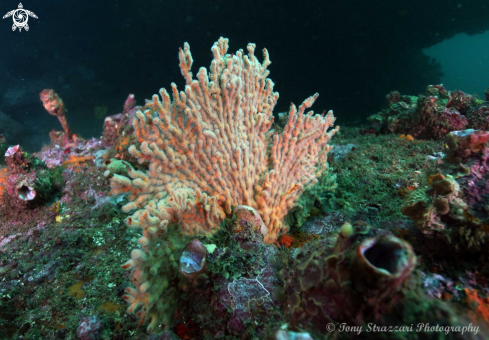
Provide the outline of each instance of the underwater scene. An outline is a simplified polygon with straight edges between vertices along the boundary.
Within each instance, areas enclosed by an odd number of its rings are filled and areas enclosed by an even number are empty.
[[[0,339],[141,340],[194,340],[489,339],[489,4],[487,0],[373,1],[210,0],[84,1],[30,0],[21,2],[0,1]]]

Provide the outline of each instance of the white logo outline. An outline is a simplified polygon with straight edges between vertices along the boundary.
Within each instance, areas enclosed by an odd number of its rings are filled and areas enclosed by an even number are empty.
[[[27,32],[29,29],[29,27],[27,23],[28,21],[28,17],[30,16],[37,19],[39,18],[32,12],[24,9],[22,3],[19,3],[18,7],[19,8],[14,10],[10,11],[3,16],[3,19],[7,18],[11,16],[12,16],[14,22],[12,27],[12,31],[14,31],[18,28],[20,33],[23,27]]]

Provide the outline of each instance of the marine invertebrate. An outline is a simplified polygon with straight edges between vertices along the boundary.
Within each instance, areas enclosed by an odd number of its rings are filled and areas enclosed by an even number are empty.
[[[125,159],[132,163],[138,162],[128,153],[128,149],[130,146],[135,144],[139,147],[135,137],[133,134],[134,130],[132,123],[138,110],[143,110],[146,108],[136,105],[135,95],[130,94],[124,103],[122,113],[120,113],[106,117],[104,121],[103,132],[103,143],[111,147],[103,158],[109,159],[113,157],[119,159]]]
[[[5,157],[8,167],[7,191],[15,204],[22,208],[45,202],[56,188],[50,170],[46,167],[45,163],[23,151],[19,144],[6,150]]]
[[[180,52],[180,67],[187,84],[184,92],[178,92],[176,85],[172,83],[173,101],[165,89],[160,90],[161,101],[156,94],[150,109],[137,113],[134,122],[135,134],[141,143],[140,151],[133,147],[128,150],[141,162],[150,161],[150,172],[129,171],[130,178],[115,175],[112,180],[113,194],[129,193],[130,203],[124,206],[124,211],[137,210],[129,220],[130,225],[138,225],[154,234],[159,230],[163,232],[169,223],[180,222],[184,231],[189,234],[214,232],[225,214],[231,214],[231,207],[240,204],[251,206],[258,211],[268,229],[267,242],[274,242],[281,232],[288,231],[282,219],[294,205],[305,188],[316,184],[317,178],[327,171],[327,155],[331,148],[327,143],[339,128],[326,132],[335,120],[331,111],[326,115],[303,114],[317,98],[317,94],[309,98],[298,108],[291,106],[288,122],[282,134],[274,134],[269,130],[273,121],[272,110],[278,98],[278,93],[273,92],[273,83],[268,77],[267,67],[270,63],[268,52],[264,49],[264,61],[260,64],[254,55],[255,44],[248,44],[248,57],[240,50],[234,55],[226,54],[229,40],[221,38],[212,48],[214,56],[208,75],[205,68],[201,68],[195,81],[190,70],[193,61],[188,44]],[[177,211],[173,205],[177,200],[187,211]]]
[[[131,304],[129,311],[142,307],[138,314],[142,321],[149,315],[152,319],[148,331],[155,331],[160,324],[169,322],[167,317],[163,318],[162,306],[158,307],[164,289],[154,281],[161,274],[148,263],[154,261],[160,262],[161,242],[169,231],[175,228],[186,234],[193,235],[211,234],[217,230],[224,217],[231,214],[233,206],[248,205],[258,212],[268,230],[265,241],[271,243],[288,228],[283,222],[284,217],[305,189],[316,184],[319,176],[328,171],[327,156],[332,147],[327,143],[337,131],[338,127],[328,132],[335,119],[331,111],[325,115],[314,115],[312,111],[305,114],[305,110],[313,104],[318,95],[311,96],[298,107],[291,105],[288,122],[281,135],[269,130],[273,121],[272,111],[278,98],[278,93],[273,92],[273,82],[267,78],[270,61],[265,48],[262,64],[255,56],[255,44],[248,44],[248,56],[241,49],[235,54],[227,54],[229,40],[221,38],[212,46],[213,58],[209,75],[204,67],[200,69],[195,80],[190,71],[193,62],[188,43],[179,53],[181,71],[186,81],[185,92],[178,92],[176,85],[172,83],[173,101],[165,89],[160,90],[161,98],[154,94],[152,103],[146,105],[147,110],[137,112],[133,123],[135,136],[141,144],[139,150],[133,145],[128,150],[140,163],[149,162],[149,172],[138,171],[128,167],[129,178],[115,173],[111,180],[112,194],[127,194],[130,202],[122,208],[126,212],[137,210],[125,221],[129,226],[142,228],[143,236],[140,241],[143,250],[133,250],[133,258],[123,267],[132,269],[132,277],[137,289],[129,289],[126,298]],[[165,298],[165,304],[172,302]]]
[[[149,320],[148,331],[153,333],[167,329],[175,314],[176,307],[181,295],[180,280],[181,274],[179,268],[179,261],[182,250],[189,240],[182,237],[178,232],[170,231],[156,242],[144,236],[140,238],[139,242],[144,249],[134,249],[131,253],[131,259],[120,267],[131,271],[131,280],[136,287],[132,288],[128,287],[123,299],[130,304],[127,310],[129,314],[134,312],[139,319],[140,325]]]
[[[251,223],[253,230],[258,231],[264,236],[267,236],[268,230],[258,212],[254,208],[247,206],[243,205],[239,205],[234,208],[234,214],[236,218],[236,222],[233,231],[235,233],[243,230],[243,227],[246,222]]]
[[[332,244],[330,239],[319,240],[303,246],[294,257],[292,267],[284,272],[287,301],[285,311],[287,318],[291,325],[315,334],[324,334],[324,327],[329,322],[345,322],[350,325],[362,324],[368,320],[379,320],[382,315],[386,315],[402,296],[401,292],[416,264],[416,258],[410,245],[406,242],[393,236],[390,232],[369,227],[366,223],[360,222],[353,225],[346,223],[342,226],[336,244]]]
[[[39,95],[44,107],[48,113],[52,115],[57,117],[61,124],[63,128],[65,135],[65,139],[68,141],[72,141],[73,135],[66,119],[65,112],[65,107],[63,102],[59,95],[51,89],[44,89]]]
[[[185,247],[180,258],[180,272],[186,277],[191,280],[195,279],[201,274],[205,273],[207,268],[207,264],[206,260],[207,250],[206,248],[199,239],[195,239],[188,243]]]
[[[423,188],[417,190],[410,194],[401,209],[402,214],[408,216],[415,221],[417,227],[425,234],[434,234],[435,231],[441,232],[445,229],[446,225],[441,221],[441,217],[450,213],[448,216],[457,220],[463,218],[463,211],[468,208],[461,198],[461,194],[460,187],[456,180],[450,175],[445,176],[440,173],[430,176],[430,181],[431,187],[427,189]]]
[[[487,197],[489,197],[489,163],[488,132],[469,129],[468,130],[449,132],[447,139],[448,151],[440,167],[441,172],[430,176],[428,188],[420,188],[411,193],[402,208],[401,212],[414,220],[418,228],[428,235],[434,236],[441,235],[459,248],[467,250],[482,250],[481,245],[487,243],[489,227],[489,213],[487,205]]]
[[[291,246],[294,241],[294,239],[292,236],[285,234],[284,234],[280,236],[277,242],[279,245],[283,245],[288,248],[289,247]]]
[[[382,132],[389,132],[409,134],[418,139],[439,139],[446,135],[451,131],[463,130],[468,127],[480,128],[487,125],[486,118],[487,113],[486,107],[482,104],[483,102],[458,90],[452,91],[448,91],[441,85],[428,85],[425,95],[421,95],[417,97],[401,95],[396,91],[390,93],[387,97],[387,108],[376,114],[368,117],[372,124]]]

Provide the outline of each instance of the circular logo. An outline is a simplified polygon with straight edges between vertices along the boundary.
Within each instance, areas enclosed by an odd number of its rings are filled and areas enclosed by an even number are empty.
[[[15,24],[19,27],[20,27],[24,26],[27,22],[28,20],[28,16],[24,9],[17,9],[13,15],[13,19]]]

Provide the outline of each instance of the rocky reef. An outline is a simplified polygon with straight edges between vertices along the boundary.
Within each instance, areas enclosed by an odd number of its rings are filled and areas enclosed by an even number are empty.
[[[489,128],[489,95],[481,99],[458,90],[449,91],[442,85],[428,85],[425,94],[417,96],[402,95],[397,91],[393,91],[386,96],[386,107],[379,113],[371,115],[368,119],[373,127],[382,133],[388,132],[400,134],[410,135],[416,138],[429,139],[440,139],[452,131],[463,130],[467,128],[486,130]]]
[[[110,195],[109,180],[115,174],[125,175],[137,169],[147,170],[147,164],[137,164],[128,151],[132,131],[131,120],[139,108],[130,95],[122,112],[106,119],[103,138],[86,140],[76,138],[63,146],[53,142],[38,153],[30,154],[0,138],[4,162],[0,171],[0,223],[0,305],[0,333],[3,338],[32,339],[268,339],[284,340],[376,338],[403,339],[482,339],[486,337],[489,314],[487,251],[487,155],[489,135],[485,130],[450,131],[439,141],[414,139],[392,134],[363,133],[364,129],[346,127],[335,139],[336,146],[329,161],[334,172],[321,193],[308,192],[307,202],[290,219],[290,230],[274,243],[264,243],[268,230],[256,209],[246,206],[235,206],[214,235],[184,236],[171,227],[159,242],[159,253],[148,263],[148,272],[154,272],[163,296],[155,305],[162,316],[149,335],[146,330],[152,319],[138,318],[139,305],[127,310],[134,302],[134,284],[140,284],[140,291],[152,292],[143,286],[145,277],[130,275],[131,263],[125,260],[129,253],[133,262],[149,255],[133,249],[147,247],[144,232],[130,227],[123,222],[127,215],[121,209],[128,199]]]

